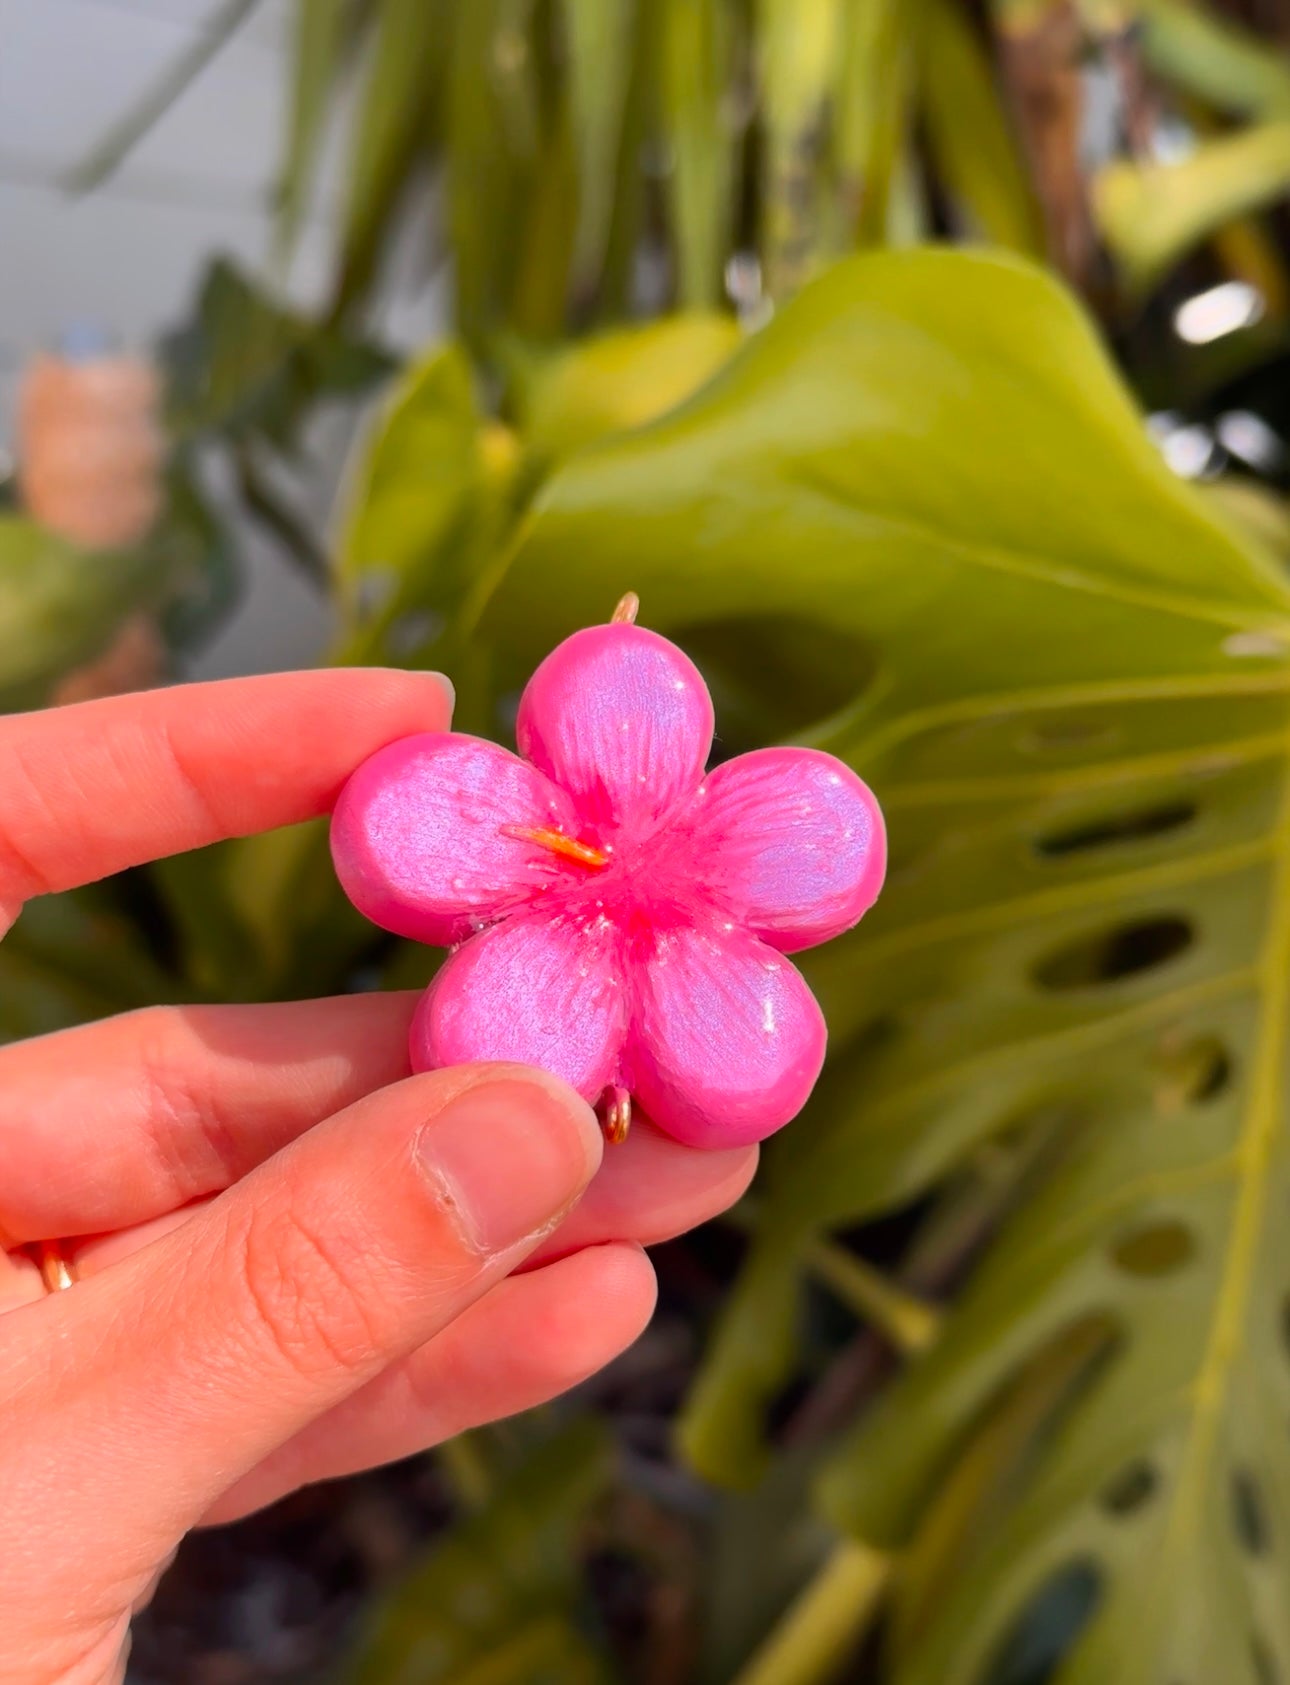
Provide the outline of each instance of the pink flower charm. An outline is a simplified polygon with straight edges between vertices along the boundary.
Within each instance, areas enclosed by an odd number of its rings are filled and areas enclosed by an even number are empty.
[[[420,1003],[412,1031],[412,1063],[419,1070],[478,1060],[519,1060],[559,1074],[592,1103],[608,1096],[614,1121],[624,1123],[629,1096],[660,1129],[695,1147],[719,1147],[758,1141],[791,1119],[808,1097],[823,1062],[827,1031],[818,1005],[786,954],[823,942],[852,926],[875,900],[884,875],[885,847],[881,813],[869,789],[847,766],[824,752],[774,747],[743,755],[704,775],[714,724],[710,696],[693,662],[665,638],[631,624],[614,623],[578,631],[546,658],[527,685],[517,717],[518,758],[491,742],[456,733],[417,736],[391,744],[364,763],[347,783],[334,814],[331,847],[348,896],[372,921],[403,936],[455,949]]]

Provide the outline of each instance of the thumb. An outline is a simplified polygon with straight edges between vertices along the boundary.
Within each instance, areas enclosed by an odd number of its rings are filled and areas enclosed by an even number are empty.
[[[371,1095],[308,1133],[178,1228],[100,1275],[8,1316],[0,1326],[0,1367],[14,1383],[0,1417],[0,1554],[11,1517],[22,1527],[16,1565],[33,1564],[30,1597],[50,1596],[49,1564],[59,1564],[58,1615],[108,1569],[117,1588],[147,1581],[159,1559],[235,1479],[390,1364],[424,1344],[532,1249],[577,1198],[599,1164],[602,1138],[592,1110],[557,1079],[522,1067],[472,1066],[418,1076]]]

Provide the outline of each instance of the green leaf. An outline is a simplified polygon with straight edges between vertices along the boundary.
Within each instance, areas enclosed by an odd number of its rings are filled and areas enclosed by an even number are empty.
[[[346,1685],[606,1685],[610,1676],[602,1657],[572,1621],[578,1589],[576,1544],[587,1513],[606,1488],[611,1467],[608,1439],[599,1427],[585,1419],[539,1447],[483,1507],[468,1515],[406,1580],[367,1617],[359,1641],[341,1676]]]
[[[158,965],[106,890],[97,888],[32,899],[0,945],[0,1041],[47,1033],[117,1012],[183,998],[184,987]]]
[[[1256,480],[1242,475],[1230,474],[1203,485],[1204,492],[1218,507],[1227,519],[1246,534],[1251,544],[1262,546],[1283,565],[1290,566],[1290,503]]]
[[[515,175],[515,207],[512,212],[518,243],[513,272],[498,272],[500,306],[489,326],[488,353],[494,349],[493,333],[508,331],[543,339],[565,336],[570,316],[586,316],[595,296],[584,288],[576,296],[573,281],[579,198],[574,140],[568,103],[560,102],[543,134],[536,157]]]
[[[0,707],[9,710],[41,704],[58,678],[106,649],[125,616],[160,595],[162,569],[156,557],[146,552],[83,552],[28,518],[0,513]]]
[[[1114,1330],[1095,1320],[1065,1331],[1059,1340],[1024,1365],[961,1450],[921,1522],[917,1541],[902,1562],[892,1630],[893,1647],[907,1657],[936,1604],[952,1598],[964,1553],[972,1549],[975,1538],[995,1524],[1017,1497],[1046,1442],[1096,1381],[1114,1347]],[[1061,1648],[1070,1642],[1070,1631],[1060,1635]]]
[[[610,233],[634,37],[636,0],[561,0],[569,54],[570,101],[578,183],[578,219],[575,239],[573,285],[577,293],[592,295],[602,271]]]
[[[168,377],[166,419],[170,434],[183,446],[214,434],[238,444],[267,444],[279,452],[293,451],[300,426],[312,406],[323,397],[356,397],[393,368],[392,360],[376,347],[333,327],[319,327],[301,314],[286,308],[227,259],[216,258],[204,275],[192,319],[163,342],[162,351]]]
[[[183,973],[194,988],[216,1000],[242,1000],[255,997],[256,969],[254,939],[225,882],[225,866],[231,845],[219,844],[158,860],[148,870],[170,918],[176,936]]]
[[[923,0],[925,20],[921,38],[923,91],[928,136],[941,182],[966,211],[974,233],[1006,248],[1039,258],[1044,256],[1044,235],[1039,211],[1027,172],[1023,167],[984,45],[968,17],[950,0]]]
[[[762,189],[762,248],[768,292],[776,299],[788,296],[815,268],[823,226],[823,202],[820,177],[833,68],[837,60],[842,8],[839,0],[757,0],[757,52],[765,146],[765,162]]]
[[[634,35],[628,50],[628,76],[624,92],[616,178],[603,265],[592,318],[599,323],[620,321],[639,308],[637,266],[646,234],[646,217],[654,210],[652,188],[643,166],[650,145],[658,143],[660,132],[662,28],[665,10],[662,0],[655,0],[649,5],[636,4]],[[665,188],[674,182],[675,170],[667,175]]]
[[[399,201],[416,168],[429,155],[432,120],[442,96],[454,26],[453,9],[440,0],[375,0],[374,37],[351,142],[341,244],[341,262],[333,309],[339,314],[362,297],[372,280]]]
[[[1094,205],[1105,240],[1135,286],[1147,288],[1194,244],[1214,233],[1225,224],[1290,194],[1290,121],[1281,120],[1201,142],[1193,154],[1175,163],[1137,164],[1121,161],[1105,167],[1094,182]]]
[[[710,309],[722,300],[722,267],[729,249],[735,205],[736,137],[730,116],[737,35],[734,12],[721,0],[661,0],[660,97],[663,133],[672,158],[666,181],[678,268],[678,296],[684,308]]]
[[[233,465],[239,494],[246,511],[260,522],[277,541],[282,554],[317,588],[324,588],[329,578],[329,565],[325,554],[303,514],[294,508],[268,475],[262,472],[252,451],[242,449],[234,453]]]
[[[529,360],[511,390],[526,447],[545,464],[561,459],[607,433],[640,426],[680,404],[725,364],[743,337],[732,318],[696,312],[670,317],[642,326],[618,329],[584,340],[567,350]]]
[[[1290,116],[1290,64],[1276,47],[1222,14],[1190,0],[1137,0],[1136,11],[1141,15],[1142,56],[1155,74],[1225,112],[1256,117]]]
[[[1285,591],[1278,569],[1250,562],[1236,539],[1163,464],[1084,319],[1054,285],[1023,263],[977,254],[925,251],[856,258],[836,267],[741,349],[720,375],[679,410],[636,432],[604,440],[566,463],[540,494],[522,540],[485,613],[484,632],[529,661],[573,627],[595,617],[620,585],[640,583],[647,622],[679,629],[743,614],[810,616],[880,655],[899,638],[902,654],[868,698],[826,735],[844,746],[912,707],[931,711],[977,691],[1094,683],[1131,659],[1149,673],[1169,673],[1191,657],[1224,675],[1246,667],[1221,648],[1229,632],[1264,630],[1285,613]],[[1065,614],[1070,603],[1106,634],[1081,646],[1018,634],[1023,609]],[[1141,623],[1155,634],[1144,652],[1135,627]],[[1089,484],[1105,484],[1114,494],[1090,499]],[[720,525],[697,518],[719,505]],[[562,590],[548,590],[558,566]]]
[[[923,0],[854,0],[843,8],[840,26],[841,43],[835,60],[833,164],[835,177],[829,223],[831,231],[829,249],[840,256],[860,244],[884,243],[892,222],[911,114],[915,46],[922,34]]]
[[[339,578],[350,628],[338,656],[348,662],[377,659],[403,661],[450,660],[440,645],[464,596],[493,554],[511,514],[512,481],[518,454],[512,435],[504,427],[483,424],[475,399],[471,366],[458,346],[437,347],[405,372],[355,460],[340,549]]]
[[[162,354],[168,375],[166,421],[169,432],[181,442],[220,427],[235,432],[244,426],[280,373],[283,359],[302,337],[302,323],[275,303],[228,259],[215,258],[202,278],[192,319],[162,341]]]
[[[198,482],[198,471],[189,454],[181,450],[173,457],[166,476],[166,492],[160,521],[148,541],[148,550],[158,558],[158,566],[168,585],[161,625],[170,647],[182,650],[195,647],[219,624],[236,601],[241,585],[239,562],[231,539],[214,512]]]
[[[1290,1157],[1283,1094],[1290,1006],[1290,588],[1278,563],[1165,468],[1085,320],[1054,284],[1019,262],[940,251],[853,259],[809,287],[679,413],[575,456],[549,482],[483,623],[522,658],[588,618],[626,581],[641,592],[644,621],[676,633],[734,613],[813,615],[871,648],[867,687],[805,735],[843,755],[873,782],[889,819],[893,865],[883,899],[856,932],[802,959],[829,1019],[834,1059],[808,1114],[774,1143],[762,1205],[764,1238],[717,1342],[685,1430],[704,1468],[750,1474],[764,1405],[787,1376],[796,1268],[811,1235],[910,1200],[952,1176],[989,1140],[1060,1114],[1068,1143],[1037,1194],[1005,1228],[931,1352],[912,1366],[839,1455],[823,1487],[829,1513],[870,1543],[918,1542],[956,1457],[1038,1355],[1093,1323],[1110,1327],[1115,1350],[971,1539],[950,1598],[926,1616],[896,1675],[898,1685],[978,1685],[1053,1577],[1085,1563],[1101,1593],[1097,1613],[1061,1679],[1135,1685],[1218,1677],[1250,1685],[1290,1662],[1290,1616],[1274,1565],[1290,1526],[1290,1366],[1284,1345]]]
[[[318,149],[324,132],[331,99],[342,66],[349,35],[351,0],[295,0],[294,41],[291,54],[293,78],[285,152],[275,195],[277,214],[276,240],[281,254],[291,252],[306,210]]]
[[[240,973],[230,978],[230,985],[241,999],[301,998],[346,991],[354,982],[354,968],[368,961],[382,941],[381,934],[359,914],[341,890],[331,861],[327,820],[318,820],[224,843],[212,852],[218,874],[215,902],[229,906],[235,927],[249,936]],[[219,963],[220,953],[210,943],[204,948],[212,963]]]
[[[469,361],[456,345],[436,346],[407,368],[382,407],[357,458],[338,559],[341,588],[351,597],[356,584],[381,569],[404,577],[443,548],[446,536],[459,524],[477,472],[480,420]]]
[[[482,351],[489,335],[510,320],[510,304],[518,288],[537,288],[564,301],[568,254],[559,238],[528,274],[521,263],[527,219],[539,218],[558,186],[558,198],[571,198],[572,184],[564,181],[573,154],[565,158],[541,99],[541,34],[534,19],[535,0],[481,0],[456,12],[447,106],[448,220],[454,263],[456,318],[460,332],[474,350]],[[574,212],[567,211],[570,237]]]

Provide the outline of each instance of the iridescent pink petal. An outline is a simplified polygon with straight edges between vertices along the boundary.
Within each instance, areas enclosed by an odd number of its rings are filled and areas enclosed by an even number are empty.
[[[787,747],[754,751],[722,764],[709,775],[688,811],[679,819],[677,843],[686,835],[695,874],[733,918],[781,952],[793,952],[828,940],[853,926],[877,898],[885,871],[885,830],[877,801],[861,779],[835,757],[809,748]]]
[[[539,845],[507,834],[507,827],[544,827],[577,836],[577,819],[567,796],[533,768],[493,743],[460,733],[418,735],[391,744],[364,762],[345,785],[333,816],[331,835],[333,857],[343,888],[360,911],[384,928],[425,943],[448,946],[491,919],[580,874],[582,869]]]
[[[703,774],[714,726],[711,700],[699,672],[680,649],[656,634],[635,625],[613,624],[586,628],[563,641],[538,667],[525,690],[517,719],[517,740],[521,753],[572,795],[582,816],[605,839],[624,826],[639,835],[695,789]]]
[[[519,912],[465,944],[443,965],[418,1009],[411,1032],[411,1059],[415,1069],[435,1069],[459,1063],[498,1060],[533,1064],[561,1077],[593,1103],[615,1075],[625,1035],[627,1018],[617,933],[607,921],[534,911]]]
[[[736,926],[709,924],[655,931],[653,953],[633,980],[638,994],[625,1062],[632,1088],[646,1115],[661,1129],[684,1143],[698,1147],[727,1147],[759,1141],[796,1115],[808,1097],[825,1058],[826,1027],[818,1005],[795,967],[783,956]]]

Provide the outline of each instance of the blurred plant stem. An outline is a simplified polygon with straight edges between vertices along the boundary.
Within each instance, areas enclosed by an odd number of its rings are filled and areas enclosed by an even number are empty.
[[[436,1453],[458,1500],[466,1510],[479,1510],[488,1502],[494,1484],[485,1455],[481,1452],[478,1442],[470,1432],[463,1432],[441,1443]]]
[[[731,1685],[822,1685],[834,1678],[865,1632],[891,1577],[892,1559],[852,1540],[839,1541],[818,1571]]]
[[[902,1288],[862,1258],[839,1243],[820,1237],[807,1244],[802,1261],[812,1275],[865,1323],[881,1334],[901,1355],[914,1355],[930,1347],[939,1332],[940,1318],[933,1306]],[[747,1235],[757,1233],[759,1211],[755,1201],[747,1198],[725,1215],[728,1221]]]
[[[847,1248],[830,1241],[817,1240],[808,1247],[805,1258],[808,1270],[860,1318],[879,1330],[902,1355],[917,1355],[932,1345],[940,1333],[941,1319],[935,1308],[903,1289]]]

